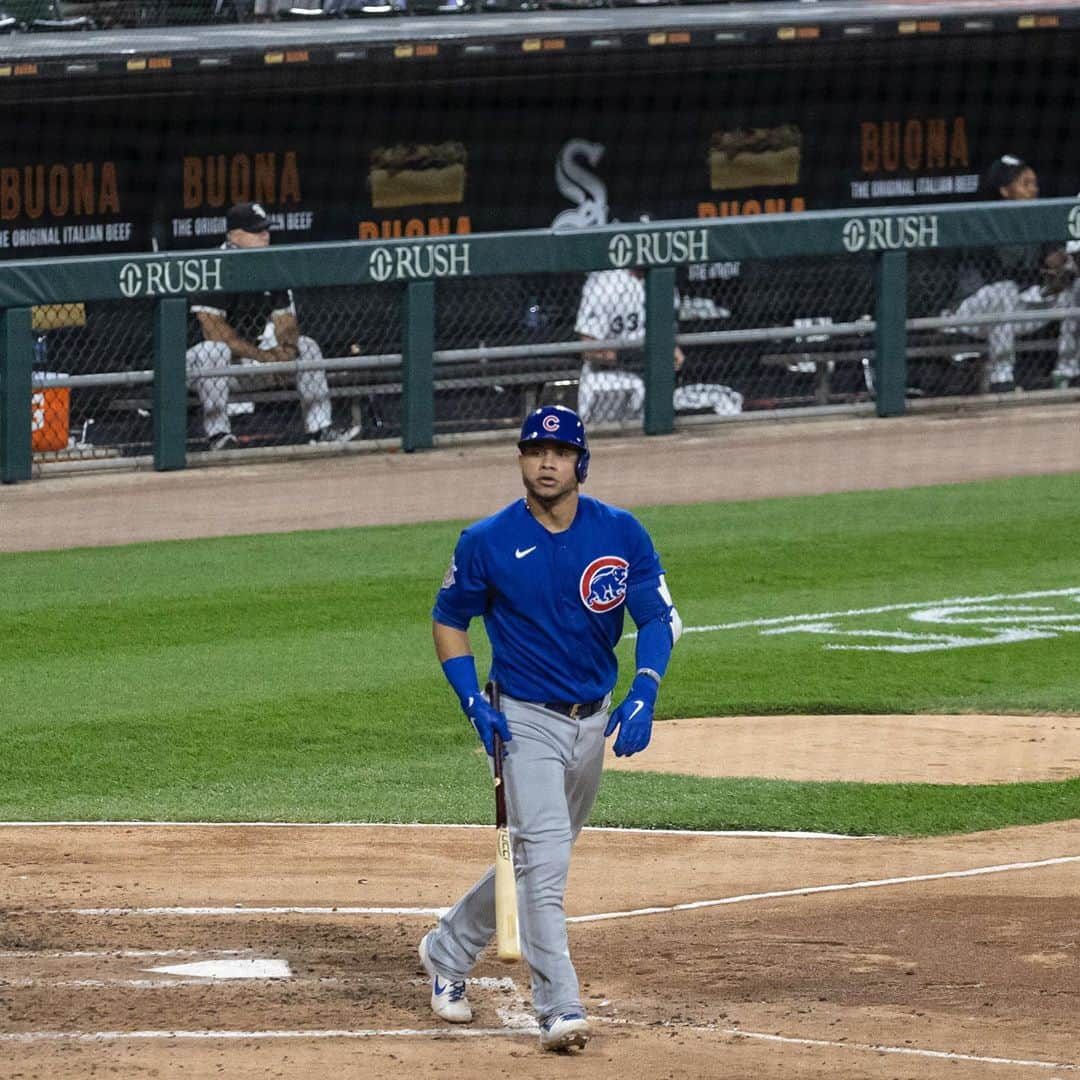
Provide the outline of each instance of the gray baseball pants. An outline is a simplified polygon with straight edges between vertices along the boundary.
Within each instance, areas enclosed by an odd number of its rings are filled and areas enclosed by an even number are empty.
[[[200,376],[202,371],[235,367],[244,369],[246,378],[259,367],[256,361],[246,360],[234,361],[228,346],[224,342],[203,341],[186,350],[187,383],[196,389],[202,406],[204,432],[210,438],[232,431],[228,407],[230,390],[239,388],[240,380],[232,375]],[[296,373],[296,386],[300,397],[306,432],[313,434],[331,425],[331,399],[325,370],[309,369]],[[323,360],[321,349],[313,339],[301,335],[298,341],[298,359],[316,362]],[[257,382],[257,374],[254,379],[247,378],[247,386]]]
[[[577,721],[537,705],[505,697],[500,700],[513,737],[507,745],[504,763],[508,821],[513,846],[519,903],[519,928],[523,954],[531,969],[533,1006],[539,1021],[582,1008],[578,980],[570,958],[563,902],[572,846],[587,818],[597,794],[603,765],[604,736],[609,704],[591,717]],[[439,920],[428,944],[430,960],[443,979],[464,979],[495,932],[494,866]]]

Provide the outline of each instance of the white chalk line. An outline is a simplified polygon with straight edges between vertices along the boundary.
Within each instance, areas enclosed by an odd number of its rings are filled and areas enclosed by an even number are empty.
[[[93,1043],[164,1040],[215,1041],[310,1039],[430,1038],[535,1037],[538,1029],[531,1024],[521,1027],[483,1028],[345,1029],[283,1030],[157,1030],[81,1032],[34,1032],[0,1033],[0,1043],[72,1042]],[[970,1054],[921,1048],[857,1043],[796,1037],[726,1028],[665,1024],[668,1029],[740,1039],[850,1051],[900,1055],[985,1064],[1067,1071],[1077,1071],[1080,1067],[1074,1063]],[[614,1025],[656,1029],[654,1024],[610,1018],[594,1018]]]
[[[467,981],[475,987],[509,993],[512,1002],[495,1010],[504,1025],[500,1028],[271,1030],[230,1031],[226,1030],[160,1030],[81,1032],[52,1032],[46,1031],[0,1034],[0,1042],[27,1044],[41,1042],[71,1041],[85,1043],[101,1043],[118,1041],[187,1040],[214,1041],[305,1039],[356,1039],[412,1037],[433,1038],[518,1037],[535,1036],[539,1029],[532,1019],[520,990],[512,978],[477,977]],[[900,1047],[788,1036],[707,1025],[703,1026],[666,1022],[660,1026],[677,1030],[783,1044],[919,1057],[994,1065],[1075,1071],[1080,1067],[1072,1063],[969,1054],[906,1046]],[[204,985],[214,980],[194,979],[156,980],[72,980],[55,982],[29,979],[0,983],[8,987],[45,983],[56,988],[93,988],[116,985],[140,988],[159,988],[188,985]],[[598,1016],[600,1022],[622,1026],[655,1028],[656,1024]],[[342,980],[304,979],[304,983],[338,982]],[[133,953],[150,954],[156,950],[127,950]]]
[[[774,1034],[740,1031],[733,1029],[724,1029],[722,1033],[739,1038],[799,1045],[846,1049],[881,1054],[902,1055],[994,1065],[1073,1071],[1080,1069],[1079,1065],[1072,1063],[1047,1061],[1036,1059],[1015,1059],[1002,1057],[978,1055],[911,1047],[899,1047],[876,1044],[846,1043],[835,1041],[778,1036]]]
[[[965,878],[1036,869],[1079,862],[1080,855],[1069,855],[1034,861],[1020,862],[908,876],[819,885],[738,895],[662,906],[571,916],[567,917],[567,923],[585,923],[672,913],[757,901]],[[286,915],[337,916],[371,916],[376,915],[441,917],[449,908],[443,907],[391,907],[299,906],[255,907],[234,905],[214,907],[144,907],[58,908],[10,911],[10,915],[40,914],[100,917],[156,917],[160,916],[197,917]]]
[[[806,887],[740,895],[729,897],[623,911],[568,917],[567,923],[582,923],[678,912],[756,901],[917,883],[979,876],[1040,868],[1080,861],[1080,854],[1027,862],[1015,863],[928,874]]]
[[[449,907],[369,907],[347,906],[280,906],[258,907],[242,905],[210,906],[66,908],[25,909],[9,911],[9,915],[39,914],[102,917],[124,916],[155,917],[163,916],[198,917],[284,915],[340,916],[419,916],[439,918],[448,911]]]
[[[227,982],[230,988],[235,987],[238,981],[257,982],[260,987],[272,982],[289,985],[337,984],[342,981],[335,978],[322,979],[298,978],[283,976],[267,976],[254,980],[229,980],[211,977],[178,977],[169,978],[145,979],[135,978],[97,978],[75,979],[23,978],[0,978],[0,989],[32,989],[37,988],[60,989],[101,989],[114,988],[137,989],[170,989],[178,987],[222,985]]]
[[[317,986],[336,987],[365,984],[370,981],[360,977],[350,979],[334,976],[305,977],[290,975],[263,975],[243,980],[211,976],[172,976],[165,978],[100,978],[0,977],[0,989],[102,989],[106,988],[145,989],[169,989],[178,987],[226,985],[233,990],[241,982],[264,986],[267,982],[291,986]],[[511,1007],[501,1007],[496,1010],[502,1019],[515,1019],[514,1027],[529,1020],[523,996],[512,978],[475,977],[467,980],[470,985],[483,989],[503,991],[511,995]],[[410,980],[413,985],[429,985],[430,981],[427,977]]]
[[[445,1027],[441,1028],[391,1029],[359,1029],[263,1030],[240,1031],[232,1030],[158,1030],[79,1032],[34,1032],[0,1033],[0,1043],[23,1043],[63,1041],[90,1042],[134,1041],[167,1039],[172,1040],[226,1040],[231,1041],[269,1039],[357,1039],[407,1037],[434,1038],[520,1037],[524,1035],[535,1035],[538,1029],[485,1028]]]
[[[222,949],[169,948],[171,949],[117,949],[85,950],[0,950],[0,959],[96,959],[103,958],[114,959],[212,955],[217,956],[237,956],[250,954],[252,950]]]
[[[898,1047],[885,1044],[869,1044],[778,1035],[774,1033],[754,1032],[736,1028],[722,1028],[711,1025],[698,1026],[677,1024],[668,1022],[658,1026],[675,1030],[784,1044],[920,1057],[977,1063],[1069,1071],[1080,1070],[1080,1064],[1048,1061],[1036,1059],[1016,1059],[910,1047]],[[614,1025],[635,1027],[656,1026],[618,1018],[596,1017],[602,1022]]]
[[[61,827],[84,828],[193,828],[366,829],[429,829],[443,831],[450,829],[491,831],[492,825],[452,823],[307,822],[272,822],[150,821],[135,820],[101,821],[72,821],[20,821],[0,822],[0,828],[38,828]],[[667,836],[866,841],[885,839],[886,837],[803,831],[658,829],[629,827],[586,826],[583,831],[587,833],[607,833]]]

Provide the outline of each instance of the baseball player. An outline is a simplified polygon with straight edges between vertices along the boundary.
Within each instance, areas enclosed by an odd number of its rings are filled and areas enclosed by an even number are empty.
[[[643,272],[639,270],[615,269],[589,273],[584,286],[574,329],[584,341],[619,339],[626,347],[639,353],[643,349],[645,336],[645,296]],[[586,352],[579,380],[578,408],[583,421],[606,419],[634,419],[642,415],[645,398],[645,384],[640,375],[618,368],[620,349],[610,348]],[[610,402],[617,393],[626,397],[621,407],[614,414]],[[674,360],[676,371],[682,367],[683,351],[676,345]]]
[[[204,430],[211,450],[226,450],[239,445],[232,432],[228,408],[229,391],[236,380],[227,375],[200,376],[203,371],[225,368],[233,364],[250,367],[259,362],[322,361],[322,353],[316,341],[299,333],[296,309],[291,289],[232,295],[208,294],[192,297],[189,309],[196,322],[192,335],[200,339],[185,352],[189,383],[195,387],[202,405]],[[324,369],[298,371],[295,382],[301,399],[305,428],[314,443],[333,443],[347,441],[359,434],[359,428],[340,430],[332,427],[330,393]],[[270,242],[269,217],[259,203],[243,203],[232,206],[226,214],[226,239],[222,249],[250,249],[267,247]]]
[[[1052,248],[1048,251],[1038,245],[1010,245],[986,251],[979,248],[971,264],[963,267],[960,284],[966,295],[953,309],[946,308],[941,314],[959,318],[991,314],[1009,314],[1035,309],[1068,306],[1071,293],[1070,259],[1064,250]],[[970,336],[986,338],[989,352],[988,386],[1012,390],[1015,385],[1015,339],[1041,332],[1046,324],[1036,321],[1024,321],[961,325],[955,328]],[[983,178],[981,195],[988,200],[1029,201],[1039,197],[1039,184],[1035,169],[1014,155],[1006,154],[993,161]],[[1068,369],[1068,355],[1076,344],[1072,325],[1063,324],[1054,376]]]
[[[526,417],[517,443],[525,497],[462,532],[433,609],[433,640],[443,671],[490,756],[496,731],[505,742],[504,774],[509,825],[515,852],[522,950],[531,970],[533,999],[543,1050],[584,1049],[590,1032],[569,950],[563,902],[572,846],[589,813],[599,786],[606,737],[617,731],[614,754],[628,757],[649,745],[656,696],[681,627],[658,556],[644,527],[629,513],[579,493],[590,463],[585,427],[575,411],[546,405]],[[492,867],[419,943],[420,960],[432,979],[431,1007],[441,1019],[464,1024],[472,1018],[464,980],[495,930],[494,871]],[[627,610],[637,627],[636,672],[626,699],[609,714],[611,694],[617,678],[616,648]],[[493,651],[490,677],[501,688],[501,711],[496,711],[481,693],[468,631],[471,619],[481,616]]]
[[[582,421],[636,419],[642,415],[645,399],[645,383],[639,375],[619,367],[619,362],[640,361],[645,342],[646,314],[644,271],[636,268],[592,271],[585,280],[574,329],[583,341],[619,340],[619,347],[593,350],[586,353],[579,379],[578,406]],[[742,412],[743,396],[732,388],[718,384],[698,383],[674,388],[673,401],[675,409],[711,408],[720,416]],[[672,361],[676,372],[681,371],[685,360],[682,349],[676,344]],[[629,219],[637,224],[651,221],[648,211],[639,211]],[[678,307],[678,295],[673,298]]]

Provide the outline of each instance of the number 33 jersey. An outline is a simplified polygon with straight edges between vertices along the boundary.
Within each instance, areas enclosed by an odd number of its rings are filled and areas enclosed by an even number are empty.
[[[643,280],[624,269],[590,272],[584,285],[575,326],[576,333],[598,340],[620,339],[628,344],[639,345],[645,340],[645,293]]]

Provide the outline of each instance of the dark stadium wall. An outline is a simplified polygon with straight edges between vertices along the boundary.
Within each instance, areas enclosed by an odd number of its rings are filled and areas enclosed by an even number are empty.
[[[792,213],[831,207],[973,199],[980,172],[1001,152],[1019,153],[1039,167],[1044,194],[1071,194],[1080,189],[1080,166],[1072,139],[1079,33],[1033,33],[977,42],[884,43],[868,48],[829,46],[783,55],[764,48],[733,61],[730,51],[694,55],[677,72],[654,69],[644,56],[637,72],[596,58],[556,71],[430,71],[412,83],[330,85],[331,73],[314,70],[273,93],[266,87],[170,92],[163,81],[152,95],[105,93],[4,111],[4,154],[0,163],[0,258],[211,247],[221,241],[225,208],[234,200],[260,200],[273,215],[278,243],[382,238],[529,228],[583,227],[648,211],[655,217],[710,217],[752,213]]]

